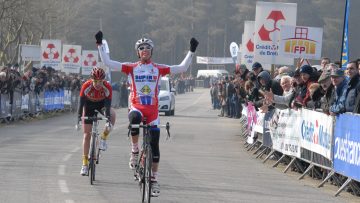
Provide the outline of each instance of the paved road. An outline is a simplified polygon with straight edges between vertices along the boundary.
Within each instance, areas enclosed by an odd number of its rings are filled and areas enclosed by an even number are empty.
[[[205,203],[216,202],[350,202],[358,199],[352,198],[345,194],[338,197],[333,197],[335,190],[325,188],[319,189],[315,187],[317,183],[313,183],[307,180],[299,181],[291,174],[283,174],[280,170],[271,168],[269,164],[264,164],[244,150],[240,136],[238,120],[217,117],[218,112],[210,109],[208,89],[198,89],[191,93],[176,96],[176,111],[174,117],[161,116],[161,122],[169,121],[172,125],[172,141],[164,141],[165,133],[162,133],[160,174],[161,196],[153,199],[153,202]],[[45,120],[19,123],[0,127],[0,202],[32,202],[36,203],[47,202],[140,202],[139,190],[128,167],[128,159],[130,147],[126,129],[127,121],[125,108],[117,111],[117,119],[116,126],[109,139],[109,149],[103,155],[97,171],[97,180],[94,186],[89,185],[89,179],[79,175],[81,163],[81,149],[82,135],[74,130],[75,116],[71,114],[63,115]]]

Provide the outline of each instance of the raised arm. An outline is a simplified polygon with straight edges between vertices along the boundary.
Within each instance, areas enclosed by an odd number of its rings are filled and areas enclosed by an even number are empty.
[[[109,56],[109,53],[106,52],[106,48],[105,44],[107,44],[106,40],[103,40],[103,34],[100,30],[95,36],[96,40],[96,43],[98,47],[100,57],[102,61],[106,66],[110,68],[111,71],[122,71],[122,63],[117,61],[111,60]]]
[[[193,55],[194,57],[194,52],[195,52],[197,47],[199,43],[195,38],[191,38],[190,43],[190,50],[187,54],[183,61],[178,65],[176,65],[170,66],[170,72],[174,74],[183,72],[187,71],[187,70],[190,65],[192,61]]]

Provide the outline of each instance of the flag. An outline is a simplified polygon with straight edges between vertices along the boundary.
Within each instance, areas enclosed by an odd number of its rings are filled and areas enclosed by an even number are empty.
[[[343,34],[342,45],[341,60],[340,60],[342,65],[342,69],[345,70],[347,65],[349,61],[349,55],[348,38],[348,20],[350,8],[349,3],[350,5],[350,0],[346,0],[345,13],[344,23]]]

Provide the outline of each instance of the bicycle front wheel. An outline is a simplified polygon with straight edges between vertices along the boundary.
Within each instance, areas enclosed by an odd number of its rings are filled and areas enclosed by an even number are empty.
[[[146,192],[145,187],[145,175],[147,167],[146,164],[146,153],[144,150],[141,154],[140,158],[139,156],[139,161],[138,165],[139,169],[138,173],[139,177],[139,182],[141,197],[141,202],[144,203],[145,201],[145,196]]]
[[[145,159],[146,166],[144,178],[145,178],[144,182],[145,188],[145,202],[150,203],[151,199],[151,185],[152,167],[152,153],[151,148],[149,145],[146,150],[146,161]]]
[[[96,142],[94,138],[96,136],[92,136],[91,138],[90,149],[89,166],[89,172],[90,184],[93,185],[93,181],[95,180],[95,174],[96,162],[94,158],[96,157]]]

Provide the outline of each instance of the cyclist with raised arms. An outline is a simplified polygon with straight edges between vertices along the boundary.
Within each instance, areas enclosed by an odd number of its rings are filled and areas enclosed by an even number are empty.
[[[104,113],[107,119],[111,121],[106,124],[104,131],[101,136],[99,149],[105,151],[107,147],[106,140],[115,122],[115,111],[111,107],[112,92],[112,88],[110,84],[105,80],[105,72],[102,68],[94,67],[90,75],[91,79],[87,80],[82,86],[80,93],[80,99],[78,111],[78,122],[80,122],[82,116],[90,117],[95,115],[95,110]],[[88,156],[90,145],[91,134],[92,126],[92,120],[83,120],[83,129],[84,133],[83,140],[83,147],[82,166],[80,174],[84,176],[88,174]]]
[[[112,60],[109,57],[105,50],[105,46],[102,44],[103,38],[103,34],[100,30],[95,36],[101,58],[105,65],[113,71],[121,71],[131,77],[130,98],[130,105],[128,117],[130,124],[140,124],[144,117],[147,117],[146,124],[155,125],[150,131],[151,135],[151,146],[153,155],[152,174],[152,196],[159,196],[160,192],[160,187],[158,181],[158,171],[160,156],[159,145],[160,129],[156,127],[159,123],[158,112],[158,83],[161,77],[171,73],[179,73],[187,71],[187,70],[191,63],[193,56],[199,42],[194,37],[190,41],[190,50],[185,57],[181,64],[172,66],[154,63],[151,59],[154,47],[154,43],[150,39],[144,38],[139,39],[135,44],[135,50],[140,60],[134,63],[124,63]],[[134,127],[131,131],[131,155],[129,165],[131,169],[135,169],[139,153],[139,147],[138,143],[139,135],[139,129]]]

